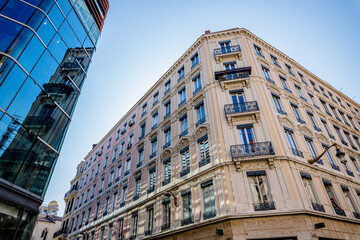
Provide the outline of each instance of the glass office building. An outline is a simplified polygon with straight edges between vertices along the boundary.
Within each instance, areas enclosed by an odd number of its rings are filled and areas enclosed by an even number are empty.
[[[109,5],[107,0],[0,0],[0,239],[30,239],[32,230],[36,221],[38,209],[42,202],[69,124],[97,43]]]

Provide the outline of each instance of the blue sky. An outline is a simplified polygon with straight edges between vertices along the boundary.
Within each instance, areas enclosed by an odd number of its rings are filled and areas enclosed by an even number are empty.
[[[322,79],[326,81],[356,101],[360,102],[360,81],[358,76],[360,49],[360,0],[315,0],[292,1],[287,0],[269,1],[230,1],[197,0],[169,1],[160,0],[150,1],[146,0],[130,1],[110,0],[110,7],[100,40],[91,65],[59,158],[45,197],[44,204],[54,199],[60,203],[60,216],[64,209],[64,194],[70,189],[70,181],[75,175],[77,165],[91,149],[92,143],[97,143],[140,98],[191,45],[205,30],[218,31],[238,27],[246,28],[296,61]]]

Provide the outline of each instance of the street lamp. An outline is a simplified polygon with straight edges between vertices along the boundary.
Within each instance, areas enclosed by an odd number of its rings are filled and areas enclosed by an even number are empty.
[[[178,206],[177,202],[177,198],[174,194],[173,192],[169,191],[167,193],[166,191],[163,195],[167,197],[169,197],[173,196],[174,200],[175,207],[176,206]]]
[[[341,151],[339,146],[335,143],[334,143],[328,147],[318,156],[313,159],[309,159],[308,162],[308,163],[312,164],[314,163],[322,157],[331,147],[336,146],[336,157],[339,158],[342,163],[346,162],[346,160],[342,160],[342,159],[345,155],[345,153]]]

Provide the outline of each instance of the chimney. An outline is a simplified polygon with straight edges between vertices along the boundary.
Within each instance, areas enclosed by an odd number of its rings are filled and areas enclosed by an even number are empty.
[[[206,34],[210,34],[212,32],[210,30],[206,30],[205,33]]]

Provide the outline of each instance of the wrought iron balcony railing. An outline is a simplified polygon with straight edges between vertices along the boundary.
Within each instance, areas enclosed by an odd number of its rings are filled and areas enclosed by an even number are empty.
[[[210,158],[205,158],[207,159],[202,159],[199,163],[199,167],[205,166],[206,165],[210,163]]]
[[[126,202],[124,201],[120,203],[120,208],[125,206],[126,204]]]
[[[184,130],[181,134],[180,132],[179,138],[180,138],[188,134],[188,129]]]
[[[184,176],[190,173],[190,167],[188,167],[184,169],[180,172],[180,177]]]
[[[331,167],[336,170],[339,171],[340,171],[340,170],[339,166],[335,165],[336,164],[331,164]]]
[[[168,223],[166,223],[161,226],[161,230],[164,231],[170,228],[171,225],[169,221]]]
[[[282,115],[287,115],[287,113],[281,109],[277,109],[278,113]]]
[[[323,206],[323,205],[316,203],[311,203],[314,210],[318,211],[325,212],[325,210]]]
[[[270,201],[272,202],[268,201],[270,202],[254,203],[254,210],[256,211],[271,210],[275,210],[275,207],[274,202]]]
[[[313,126],[316,131],[321,132],[322,130],[318,127],[314,125],[315,126]]]
[[[236,46],[231,46],[225,47],[214,49],[214,54],[215,56],[218,55],[226,54],[236,52],[240,52],[241,50],[239,45],[234,45]]]
[[[246,67],[244,68],[231,69],[229,70],[219,71],[215,72],[215,79],[221,81],[219,82],[225,81],[239,79],[248,78],[251,74],[251,67]]]
[[[354,177],[354,173],[351,171],[347,169],[346,168],[346,173],[350,176]]]
[[[140,194],[136,194],[133,198],[133,201],[138,200],[140,198]]]
[[[150,235],[152,234],[152,230],[146,230],[145,232],[145,236]]]
[[[165,143],[165,145],[163,147],[163,149],[165,149],[171,146],[171,142],[169,142]]]
[[[301,124],[305,124],[305,121],[299,118],[297,118],[297,121]]]
[[[257,101],[251,101],[249,102],[239,103],[233,104],[229,104],[225,105],[224,109],[226,115],[230,114],[241,113],[246,112],[259,111],[259,107]]]
[[[191,216],[185,219],[181,220],[181,226],[184,226],[189,224],[194,223],[194,219],[193,216]]]
[[[196,128],[197,127],[202,124],[206,122],[206,117],[203,117],[203,118],[199,120],[196,124]]]
[[[157,153],[158,152],[154,152],[148,157],[151,159],[155,157]]]
[[[153,187],[150,187],[147,191],[148,194],[152,193],[153,191],[154,193],[155,187],[156,186],[151,186]]]
[[[164,186],[170,183],[171,182],[171,178],[168,178],[164,180],[163,179],[162,186]]]
[[[303,152],[301,152],[301,151],[297,149],[291,148],[292,152],[295,156],[302,157],[303,159],[304,155],[303,157]]]
[[[212,211],[206,212],[203,214],[203,218],[204,220],[209,219],[215,217],[216,217],[216,211],[214,208]]]
[[[142,162],[140,162],[135,166],[138,168],[141,166],[142,166]]]
[[[261,142],[257,143],[245,144],[237,145],[233,145],[230,147],[230,151],[232,158],[240,158],[256,156],[267,155],[271,155],[275,154],[272,146],[271,142]]]
[[[334,207],[335,212],[337,215],[346,216],[345,211],[344,210],[340,208],[336,208]]]
[[[358,219],[360,219],[360,213],[357,212],[353,212],[354,217]]]

